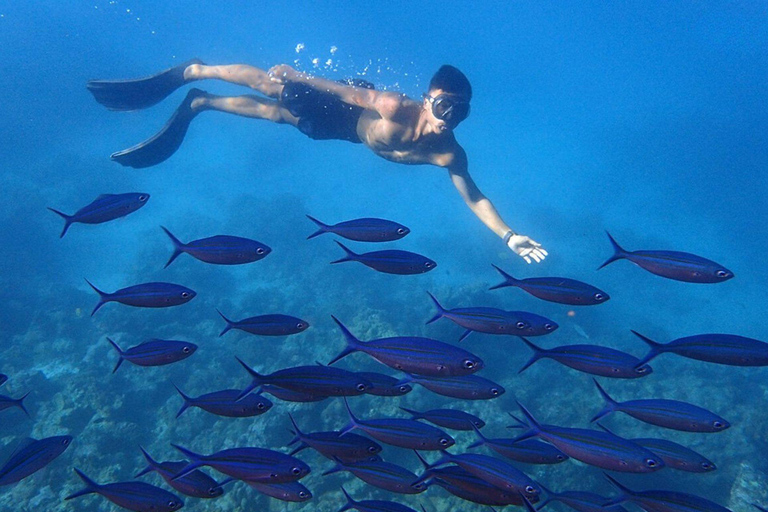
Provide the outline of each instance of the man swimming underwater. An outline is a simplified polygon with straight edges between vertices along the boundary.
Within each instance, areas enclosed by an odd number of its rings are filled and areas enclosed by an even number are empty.
[[[472,89],[467,77],[455,67],[443,65],[432,78],[421,103],[396,92],[374,90],[373,85],[363,80],[355,79],[337,82],[299,72],[287,65],[278,65],[267,71],[247,65],[208,66],[196,59],[149,77],[133,80],[91,80],[87,85],[97,101],[112,110],[136,110],[154,105],[182,86],[195,80],[216,79],[249,87],[265,96],[247,95],[232,97],[215,96],[198,89],[191,89],[185,99],[160,132],[140,144],[113,154],[111,158],[121,164],[136,168],[153,166],[169,158],[180,146],[192,119],[203,110],[215,110],[294,126],[312,139],[337,139],[364,144],[377,155],[393,162],[407,164],[430,164],[447,169],[454,185],[472,212],[512,250],[527,262],[543,260],[547,254],[540,244],[526,236],[515,233],[503,220],[491,202],[478,188],[469,174],[466,152],[456,141],[453,131],[469,114]]]

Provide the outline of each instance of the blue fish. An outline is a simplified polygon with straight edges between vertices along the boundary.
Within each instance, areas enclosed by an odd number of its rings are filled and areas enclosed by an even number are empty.
[[[634,438],[630,440],[648,449],[660,457],[664,462],[667,467],[683,471],[697,473],[704,473],[716,470],[717,468],[715,464],[703,456],[691,449],[674,442],[668,440],[655,438]],[[598,426],[604,430],[610,432],[607,428],[598,423]]]
[[[146,204],[150,196],[145,193],[125,193],[121,194],[103,194],[99,196],[90,204],[82,208],[72,215],[68,215],[49,207],[48,209],[62,217],[66,221],[59,238],[63,238],[72,223],[98,224],[113,220],[127,215],[137,210]]]
[[[509,311],[488,307],[478,307],[454,308],[446,311],[431,293],[427,292],[438,310],[437,314],[426,323],[428,324],[444,317],[449,319],[458,325],[467,329],[458,340],[461,341],[474,331],[490,334],[496,334],[537,336],[548,334],[555,331],[558,327],[557,323],[542,316],[527,312],[519,311]]]
[[[663,461],[651,451],[632,442],[610,433],[586,429],[563,427],[538,423],[528,410],[518,402],[518,405],[527,419],[526,425],[529,431],[515,438],[520,441],[533,437],[537,437],[551,444],[570,457],[588,464],[605,469],[622,472],[645,473],[656,471],[664,467]]]
[[[143,447],[140,448],[148,464],[146,468],[136,474],[134,478],[138,477],[153,471],[158,473],[166,483],[177,491],[188,496],[206,499],[215,498],[221,496],[224,492],[222,485],[217,483],[212,477],[199,470],[195,470],[184,477],[174,480],[173,477],[181,471],[188,465],[188,461],[177,461],[159,462],[155,461]]]
[[[413,388],[407,384],[401,384],[398,378],[375,372],[355,372],[361,377],[371,382],[373,386],[365,393],[376,396],[402,396],[410,392]]]
[[[358,478],[371,485],[392,492],[403,494],[418,494],[426,490],[426,486],[422,483],[416,484],[418,479],[417,475],[407,469],[395,464],[379,460],[366,460],[355,462],[343,463],[337,459],[335,466],[321,475],[325,476],[342,471],[349,471]]]
[[[298,480],[309,474],[310,468],[304,462],[291,456],[271,450],[253,447],[248,447],[227,449],[208,455],[198,454],[180,446],[173,444],[171,445],[186,456],[191,462],[172,478],[177,481],[201,466],[209,466],[218,471],[236,479],[255,481],[262,483],[284,483]]]
[[[174,251],[165,266],[166,269],[181,253],[186,253],[195,258],[206,263],[225,265],[236,265],[254,262],[266,257],[271,251],[271,247],[254,240],[240,237],[224,235],[219,235],[193,241],[186,244],[178,240],[166,227],[160,226],[173,242]]]
[[[69,436],[55,436],[38,440],[32,439],[27,439],[17,448],[0,469],[0,486],[14,484],[42,469],[63,453],[69,446],[73,438]]]
[[[726,365],[751,367],[756,366],[768,366],[768,343],[754,339],[730,334],[703,334],[680,338],[665,344],[658,343],[633,330],[631,331],[650,346],[650,352],[641,360],[641,364],[647,362],[663,353],[673,353],[686,358]]]
[[[515,278],[495,265],[491,265],[504,277],[505,281],[488,289],[492,290],[507,287],[517,287],[538,298],[552,302],[571,305],[591,305],[602,304],[611,298],[607,293],[591,285],[572,279],[560,277],[550,277],[519,279]]]
[[[474,429],[477,435],[480,439],[466,448],[470,449],[481,446],[486,446],[495,452],[504,457],[520,462],[531,464],[557,464],[563,462],[569,458],[568,456],[554,446],[534,439],[529,439],[518,441],[516,439],[494,438],[489,438],[483,435],[478,429]]]
[[[299,333],[305,330],[309,327],[309,323],[301,319],[292,316],[280,314],[270,314],[251,317],[238,321],[233,321],[224,316],[221,312],[217,310],[220,316],[227,322],[227,326],[222,330],[219,336],[222,336],[230,330],[234,328],[256,335],[267,336],[285,336]]]
[[[238,358],[239,363],[252,375],[252,382],[240,394],[240,399],[258,387],[264,384],[270,384],[296,392],[325,397],[332,396],[356,396],[364,393],[372,386],[370,382],[350,371],[321,365],[292,367],[280,370],[268,375],[261,375]]]
[[[652,373],[652,368],[646,364],[641,364],[639,359],[629,354],[611,348],[594,345],[577,344],[561,346],[551,349],[542,349],[523,337],[519,338],[534,351],[533,357],[517,372],[521,373],[537,361],[541,359],[548,358],[569,367],[582,372],[605,377],[629,379],[644,377]]]
[[[629,501],[650,512],[731,512],[730,510],[714,502],[698,496],[680,492],[661,490],[635,491],[631,490],[608,475],[603,475],[621,492],[620,496],[609,501],[606,505],[613,505]]]
[[[468,375],[476,372],[483,368],[484,362],[477,356],[457,347],[433,339],[420,337],[396,337],[384,338],[363,342],[355,337],[338,319],[332,317],[343,332],[347,346],[342,352],[329,362],[329,366],[353,352],[363,352],[381,363],[397,370],[413,374],[429,376],[451,376]]]
[[[143,482],[120,482],[101,485],[93,481],[75,467],[74,472],[87,484],[85,488],[66,497],[65,501],[89,494],[98,494],[104,497],[116,505],[135,512],[171,512],[182,508],[184,503],[179,497],[165,490]]]
[[[312,498],[312,492],[298,481],[275,484],[269,484],[251,481],[245,481],[246,484],[262,494],[287,502],[304,502]]]
[[[8,409],[12,407],[17,407],[21,409],[28,417],[31,417],[29,413],[23,403],[23,401],[32,391],[25,393],[21,398],[15,399],[5,395],[0,395],[0,412],[4,410]]]
[[[393,418],[383,418],[360,420],[355,417],[345,399],[345,405],[351,422],[341,431],[345,433],[357,428],[379,441],[384,443],[403,448],[418,450],[442,450],[455,444],[455,440],[451,436],[439,429],[411,419]]]
[[[114,368],[112,373],[116,372],[124,360],[126,360],[135,365],[148,367],[165,365],[180,361],[185,359],[192,355],[197,349],[197,345],[185,341],[152,339],[123,351],[112,339],[106,338],[119,354],[119,359]]]
[[[505,390],[503,386],[488,379],[475,375],[470,375],[454,377],[428,377],[412,375],[408,375],[400,382],[404,384],[409,383],[416,383],[437,394],[453,398],[472,400],[486,400],[496,398],[504,394]]]
[[[258,394],[250,394],[239,400],[240,390],[236,389],[228,389],[205,394],[195,398],[185,395],[175,384],[174,386],[183,399],[184,403],[177,413],[176,418],[177,418],[190,407],[197,407],[210,413],[219,416],[240,418],[257,416],[265,413],[274,405],[271,401],[264,397]]]
[[[308,240],[325,233],[333,233],[344,238],[355,241],[368,242],[383,242],[399,240],[410,233],[410,229],[398,223],[384,219],[374,218],[363,218],[345,221],[332,225],[326,224],[308,215],[306,216],[320,228],[317,231],[307,237]]]
[[[416,512],[414,509],[395,502],[379,500],[373,500],[357,501],[353,500],[346,490],[342,486],[342,490],[348,502],[337,512],[344,512],[351,509],[357,510],[360,512]]]
[[[656,275],[679,281],[698,283],[718,283],[734,278],[733,272],[715,262],[690,253],[672,251],[646,250],[629,252],[620,247],[611,235],[607,233],[614,250],[614,255],[604,262],[598,269],[602,268],[618,259],[625,259]]]
[[[608,395],[598,382],[594,381],[605,403],[605,407],[590,421],[594,422],[615,411],[623,412],[635,418],[650,424],[683,431],[694,432],[720,432],[730,427],[730,423],[719,416],[705,409],[685,402],[662,399],[650,399],[634,400],[623,402],[617,402]]]
[[[287,445],[299,444],[289,455],[294,455],[305,448],[310,447],[329,459],[337,460],[343,463],[354,462],[368,459],[381,452],[382,446],[366,437],[351,433],[343,433],[335,431],[327,432],[304,433],[300,430],[293,417],[289,414],[293,428],[292,432],[295,436]]]
[[[625,508],[620,505],[604,506],[603,504],[609,500],[595,493],[576,491],[566,491],[557,493],[550,490],[540,484],[547,496],[546,500],[538,506],[540,509],[552,502],[558,501],[579,512],[628,512]]]
[[[498,488],[514,493],[519,493],[534,503],[538,501],[542,490],[539,485],[527,475],[507,462],[487,455],[464,453],[455,455],[443,450],[441,458],[430,466],[434,467],[450,463],[455,464],[475,476]],[[423,474],[419,481],[425,479]]]
[[[157,308],[176,306],[187,303],[196,296],[196,292],[183,286],[164,282],[153,282],[136,285],[120,289],[113,293],[107,293],[100,290],[87,280],[85,281],[99,294],[100,300],[93,310],[91,316],[105,304],[109,302],[117,302],[134,307]]]
[[[325,400],[330,397],[327,396],[312,394],[286,389],[270,384],[264,384],[260,387],[264,393],[267,393],[280,400],[291,402],[301,403],[316,402]]]
[[[422,412],[417,411],[400,406],[400,409],[412,415],[412,419],[422,419],[439,426],[446,428],[463,431],[470,431],[474,428],[481,428],[485,426],[485,422],[479,418],[463,411],[451,409],[435,409]]]
[[[0,374],[0,386],[2,386],[8,379],[7,375],[4,374]]]
[[[519,493],[503,490],[470,473],[458,466],[449,466],[438,468],[431,468],[424,460],[419,457],[428,469],[420,479],[424,480],[424,486],[438,485],[450,493],[462,499],[483,505],[492,506],[520,505],[522,501]]]
[[[411,252],[399,250],[387,250],[377,251],[359,254],[353,252],[338,241],[335,242],[347,253],[345,257],[331,262],[332,264],[350,261],[357,261],[373,269],[383,273],[405,275],[421,274],[432,270],[438,265],[434,261],[424,256]]]

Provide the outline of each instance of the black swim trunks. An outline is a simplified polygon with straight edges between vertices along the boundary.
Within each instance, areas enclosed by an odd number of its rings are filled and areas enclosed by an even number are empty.
[[[279,103],[293,115],[299,118],[298,126],[299,130],[312,139],[321,140],[333,139],[361,143],[356,131],[358,120],[364,108],[346,104],[333,95],[316,90],[304,84],[290,82],[284,86]],[[370,89],[374,89],[374,85],[364,80],[358,79],[339,80],[342,84]]]

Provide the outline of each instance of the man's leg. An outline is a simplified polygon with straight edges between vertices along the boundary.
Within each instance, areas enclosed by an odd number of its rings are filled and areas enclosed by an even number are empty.
[[[151,138],[132,147],[112,154],[111,159],[128,167],[143,168],[157,165],[172,156],[179,148],[193,118],[199,113],[205,110],[212,110],[239,115],[246,117],[269,120],[276,123],[297,126],[299,120],[274,100],[252,96],[224,97],[212,95],[198,89],[191,89],[182,103],[162,129]]]
[[[186,67],[183,74],[185,80],[190,81],[208,79],[217,79],[231,83],[248,87],[271,98],[279,98],[282,91],[283,85],[272,82],[266,71],[252,66],[239,64],[231,65],[210,66],[198,63],[193,63]]]

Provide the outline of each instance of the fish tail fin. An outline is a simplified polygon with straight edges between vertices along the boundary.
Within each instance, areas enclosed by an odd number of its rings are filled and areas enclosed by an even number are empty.
[[[252,378],[252,382],[243,390],[237,398],[236,401],[241,400],[255,389],[263,384],[264,380],[264,376],[255,371],[240,359],[236,357],[239,363],[248,371]]]
[[[636,493],[623,485],[612,477],[606,473],[603,473],[606,479],[618,489],[622,494],[615,498],[604,504],[603,503],[603,507],[606,507],[620,504],[628,501],[629,497]]]
[[[518,406],[523,413],[525,417],[524,426],[529,429],[519,436],[515,438],[515,441],[520,441],[534,437],[541,433],[543,430],[540,424],[528,410],[519,402],[516,402]]]
[[[295,436],[293,440],[289,444],[289,445],[294,443],[298,441],[301,441],[304,436],[304,434],[300,429],[298,425],[292,415],[288,413],[289,418],[291,422],[293,429],[293,433]]]
[[[590,420],[591,422],[595,422],[615,411],[616,409],[617,402],[608,395],[607,393],[597,381],[596,379],[592,379],[595,384],[605,403],[605,405],[601,411]]]
[[[492,264],[492,265],[502,276],[505,280],[501,283],[493,286],[488,289],[491,290],[498,289],[500,288],[512,286],[517,286],[518,280],[509,274],[507,273],[497,266]]]
[[[597,422],[596,425],[601,429],[607,433],[611,434],[616,435],[616,434],[599,422]]]
[[[405,412],[412,415],[412,419],[416,419],[421,418],[422,414],[417,411],[400,406],[399,408]]]
[[[479,428],[473,423],[471,423],[471,425],[474,431],[479,438],[479,440],[471,444],[468,448],[472,448],[480,446],[486,443],[487,442],[487,438],[483,435]]]
[[[460,342],[467,338],[473,332],[475,332],[471,329],[468,329],[464,331],[460,337],[459,336],[458,342]]]
[[[63,218],[65,222],[63,229],[60,235],[60,239],[65,235],[69,227],[71,226],[74,216],[71,216],[50,207],[48,207],[49,210],[57,214]]]
[[[635,366],[638,367],[647,363],[658,355],[664,351],[664,344],[659,343],[637,332],[638,331],[630,330],[634,334],[647,344],[649,345],[650,349],[649,353],[639,361],[639,363]]]
[[[336,317],[332,315],[333,319],[342,331],[347,345],[341,352],[328,363],[329,366],[350,354],[359,350],[362,342],[351,333]]]
[[[18,399],[14,400],[13,401],[15,406],[19,407],[27,416],[31,418],[30,414],[26,408],[23,402],[31,392],[32,391],[28,391],[28,392]]]
[[[108,338],[107,339],[117,352],[119,356],[119,358],[114,368],[112,373],[114,374],[118,369],[120,367],[124,360],[124,354],[120,347],[112,340],[112,339]]]
[[[92,311],[91,316],[92,316],[105,304],[110,301],[108,294],[100,290],[89,281],[86,278],[85,280],[90,287],[99,294],[99,301]]]
[[[307,239],[310,239],[318,236],[329,231],[327,230],[330,226],[307,214],[306,217],[312,221],[317,224],[320,229],[308,236]]]
[[[335,465],[333,467],[326,471],[321,474],[321,476],[325,476],[339,472],[344,471],[344,466],[340,459],[334,455],[333,460],[335,461]]]
[[[100,485],[95,482],[78,469],[74,468],[75,473],[79,476],[86,486],[85,488],[70,495],[65,498],[65,500],[69,500],[75,498],[85,495],[99,492]]]
[[[521,373],[541,358],[546,357],[546,350],[534,344],[530,341],[524,337],[520,336],[519,337],[534,353],[528,361],[518,372],[519,375]]]
[[[183,393],[179,387],[172,383],[172,384],[176,390],[182,398],[184,402],[183,404],[177,413],[175,417],[178,418],[183,413],[192,405],[191,400],[192,402],[192,398]]]
[[[614,252],[614,254],[603,263],[598,269],[598,270],[617,260],[622,259],[626,257],[627,253],[616,241],[610,234],[607,230],[606,233],[612,245]]]
[[[353,509],[356,507],[357,503],[348,493],[344,488],[342,485],[341,489],[347,501],[338,512],[343,512],[347,510]]]
[[[358,421],[352,412],[350,408],[346,397],[343,397],[344,404],[349,417],[349,423],[340,431],[340,435],[348,433],[355,429],[358,425]]]
[[[219,337],[223,336],[224,334],[233,328],[233,322],[224,315],[221,311],[217,309],[216,311],[218,312],[220,316],[224,319],[227,324],[227,326],[220,332]]]
[[[445,313],[445,310],[433,295],[429,292],[427,292],[432,301],[437,309],[437,312],[434,317],[427,321],[426,324],[429,324],[443,317]]]
[[[143,475],[155,470],[158,466],[158,462],[153,459],[149,454],[143,447],[144,446],[139,446],[142,453],[148,464],[148,466],[136,474],[133,478],[137,478]]]
[[[171,240],[174,247],[174,251],[164,267],[167,268],[178,256],[184,252],[184,244],[171,233],[168,229],[163,226],[161,227]]]
[[[203,466],[203,461],[201,460],[203,456],[192,451],[175,444],[172,444],[172,446],[182,453],[186,458],[188,458],[191,462],[186,466],[177,474],[173,476],[172,480],[177,480],[186,476],[199,467]]]
[[[352,261],[357,261],[358,254],[355,253],[349,249],[347,247],[337,240],[334,241],[346,252],[346,256],[340,259],[331,262],[331,264],[339,263],[343,262]]]

